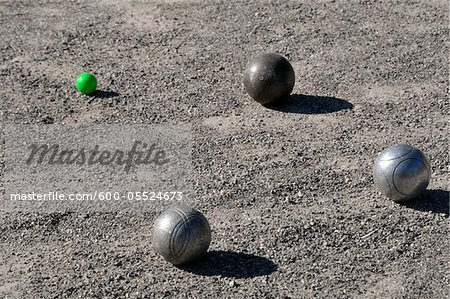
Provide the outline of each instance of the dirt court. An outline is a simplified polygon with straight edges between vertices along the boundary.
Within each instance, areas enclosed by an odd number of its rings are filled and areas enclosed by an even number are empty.
[[[175,124],[190,123],[193,127],[194,206],[204,213],[213,228],[210,252],[203,261],[184,269],[173,267],[152,250],[151,227],[158,213],[13,213],[0,210],[0,298],[447,298],[449,294],[449,153],[448,48],[449,6],[446,0],[255,1],[173,0],[169,1],[117,0],[72,0],[62,1],[0,0],[0,82],[1,128],[6,124]],[[393,143],[408,143],[421,149],[431,161],[432,179],[427,192],[417,200],[400,205],[381,196],[373,187],[372,167],[376,154]],[[241,82],[247,60],[262,52],[276,52],[288,58],[297,74],[293,94],[285,104],[269,109],[248,98]],[[74,87],[76,75],[89,70],[98,77],[100,91],[93,96],[81,95]]]

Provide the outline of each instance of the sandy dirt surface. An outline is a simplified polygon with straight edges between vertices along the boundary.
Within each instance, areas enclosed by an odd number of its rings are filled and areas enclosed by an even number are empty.
[[[201,262],[184,270],[171,266],[153,251],[151,244],[151,227],[158,213],[15,213],[0,211],[0,298],[420,298],[446,298],[449,294],[449,202],[448,1],[405,0],[295,1],[190,1],[95,0],[61,1],[0,0],[0,99],[2,123],[91,124],[172,124],[191,123],[193,127],[194,204],[210,221],[213,236],[209,255]],[[420,199],[399,205],[381,196],[373,187],[372,164],[378,152],[392,144],[406,142],[423,150],[431,162],[432,180],[427,192]],[[266,51],[280,53],[290,60],[296,73],[296,85],[288,102],[272,109],[261,106],[246,95],[242,83],[242,73],[249,58]],[[99,78],[99,92],[94,96],[84,96],[73,88],[78,72],[91,71]]]

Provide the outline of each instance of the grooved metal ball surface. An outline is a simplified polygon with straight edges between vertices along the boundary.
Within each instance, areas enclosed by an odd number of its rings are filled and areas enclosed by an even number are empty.
[[[418,149],[406,144],[396,144],[382,151],[378,156],[375,161],[373,169],[373,176],[375,185],[382,194],[395,201],[402,201],[412,199],[416,197],[425,191],[430,181],[431,173],[431,169],[428,161],[424,154]]]
[[[177,205],[170,207],[161,214],[156,220],[153,230],[153,243],[154,249],[168,261],[175,265],[180,265],[189,263],[203,256],[207,252],[211,239],[211,232],[209,224],[206,218],[197,210],[191,207],[184,205]]]
[[[246,92],[256,101],[264,105],[272,104],[285,99],[289,96],[293,89],[295,82],[295,73],[289,61],[280,55],[271,53],[265,53],[256,57],[249,62],[245,71],[243,81]]]

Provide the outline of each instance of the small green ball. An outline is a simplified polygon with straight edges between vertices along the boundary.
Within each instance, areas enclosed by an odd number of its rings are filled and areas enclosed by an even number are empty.
[[[92,74],[86,72],[79,75],[76,82],[76,87],[80,92],[84,94],[89,94],[96,90],[97,85],[97,81],[96,77]]]

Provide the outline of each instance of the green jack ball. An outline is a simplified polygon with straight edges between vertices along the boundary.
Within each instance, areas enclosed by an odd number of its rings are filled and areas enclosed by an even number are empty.
[[[76,82],[76,87],[81,93],[85,94],[89,94],[95,91],[97,86],[97,80],[95,76],[93,74],[85,72],[79,75]]]
[[[277,54],[271,53],[264,53],[254,58],[249,62],[245,71],[243,81],[246,92],[256,101],[264,105],[269,105],[286,99],[292,91],[295,83],[295,74],[291,65],[287,59]]]

